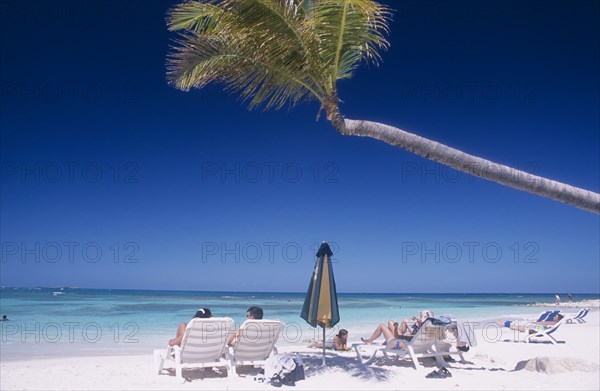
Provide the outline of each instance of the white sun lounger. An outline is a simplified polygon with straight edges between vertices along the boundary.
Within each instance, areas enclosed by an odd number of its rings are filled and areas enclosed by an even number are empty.
[[[463,353],[456,348],[456,341],[448,338],[447,331],[452,327],[456,326],[455,322],[445,325],[433,325],[430,320],[427,320],[410,340],[402,339],[391,339],[384,345],[353,344],[359,362],[363,364],[367,365],[373,362],[379,352],[381,352],[387,361],[393,357],[399,359],[410,358],[412,361],[416,370],[421,369],[418,358],[434,357],[440,365],[447,365],[443,357],[444,355],[459,354],[461,361],[464,361]],[[363,353],[367,353],[367,358],[363,357]]]
[[[229,337],[233,331],[233,319],[229,318],[194,318],[187,325],[182,341],[181,346],[171,346],[167,349],[154,350],[156,371],[160,374],[168,363],[175,367],[177,377],[183,378],[182,371],[185,368],[228,367],[229,363],[223,356],[224,351]]]
[[[566,323],[572,324],[579,323],[577,324],[586,323],[585,317],[586,317],[590,310],[589,308],[586,308],[582,309],[574,316],[566,319]]]
[[[251,365],[257,367],[264,367],[266,359],[277,352],[275,345],[282,331],[284,326],[283,322],[276,320],[246,320],[240,327],[238,335],[234,344],[227,349],[226,352],[232,374],[237,374],[236,366]]]
[[[549,328],[544,330],[536,331],[534,333],[528,334],[524,337],[524,342],[543,342],[548,341],[553,344],[556,344],[560,342],[565,342],[563,341],[558,341],[552,334],[556,332],[557,329],[561,326],[565,319],[563,318],[555,324]]]

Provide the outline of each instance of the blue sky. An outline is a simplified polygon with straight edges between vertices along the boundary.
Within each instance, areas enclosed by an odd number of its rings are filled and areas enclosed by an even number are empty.
[[[600,292],[600,219],[598,215],[462,174],[375,140],[340,136],[324,119],[316,123],[317,102],[275,112],[251,111],[217,85],[184,94],[165,83],[165,60],[173,35],[165,31],[165,13],[176,1],[31,1],[4,1],[0,3],[1,134],[0,222],[2,249],[1,286],[74,286],[104,288],[259,291],[305,291],[320,241],[329,240],[334,251],[336,283],[340,292],[505,292],[594,293]],[[388,49],[380,66],[362,67],[351,80],[339,83],[342,113],[349,118],[374,120],[403,128],[481,157],[598,192],[600,188],[599,3],[584,1],[485,1],[389,1],[395,9]]]

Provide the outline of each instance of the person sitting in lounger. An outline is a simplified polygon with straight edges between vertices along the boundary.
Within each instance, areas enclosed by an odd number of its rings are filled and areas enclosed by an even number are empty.
[[[505,327],[522,332],[528,331],[530,334],[533,333],[545,330],[553,326],[561,320],[564,316],[558,313],[552,320],[548,321],[534,322],[504,320],[506,321],[498,320],[497,322],[501,327]]]
[[[362,341],[367,344],[371,344],[382,335],[384,336],[384,343],[393,338],[400,339],[410,339],[418,330],[427,318],[433,318],[434,316],[433,312],[429,310],[425,310],[420,312],[418,317],[414,317],[404,320],[400,323],[389,320],[387,324],[379,324],[373,333],[371,337],[367,339],[361,338]]]
[[[263,319],[263,317],[264,313],[262,308],[255,306],[253,306],[247,309],[247,319],[252,320],[258,320]],[[239,328],[236,332],[232,333],[228,340],[228,345],[234,345],[239,335]]]
[[[168,341],[169,346],[180,345],[187,326],[187,322],[181,322],[177,330],[176,337]],[[210,309],[206,308],[200,308],[195,314],[194,318],[211,318],[212,316]]]
[[[332,349],[338,351],[347,350],[351,350],[352,348],[347,346],[348,331],[344,329],[340,329],[337,335],[335,335],[333,339],[329,339],[325,341],[325,349]],[[313,348],[323,348],[323,342],[313,342],[307,346]]]

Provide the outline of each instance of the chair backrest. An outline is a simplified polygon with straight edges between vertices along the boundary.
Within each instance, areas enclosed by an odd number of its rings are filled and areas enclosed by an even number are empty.
[[[264,360],[268,358],[276,343],[283,329],[284,324],[279,320],[247,320],[241,325],[237,341],[233,347],[233,351],[234,359],[238,361],[249,361]]]
[[[560,310],[554,310],[556,311],[551,311],[545,319],[541,321],[549,322],[552,322],[560,312]]]
[[[535,321],[536,322],[540,322],[545,321],[545,320],[552,311],[544,311],[546,312],[542,312]]]
[[[230,318],[225,317],[221,318],[193,318],[187,325],[181,345],[181,363],[206,363],[218,361],[226,345],[228,337],[232,332],[234,320]]]
[[[431,320],[427,319],[423,324],[408,343],[412,346],[413,350],[417,353],[429,351],[433,345],[439,343],[445,339],[445,330],[447,326],[443,325],[433,325]]]
[[[543,334],[547,334],[549,335],[555,332],[558,328],[565,320],[565,318],[563,318],[555,324],[553,325],[549,328],[543,331]]]
[[[539,315],[538,319],[534,321],[536,322],[540,322],[553,321],[556,316],[560,313],[560,310],[547,310]]]
[[[581,319],[585,317],[588,313],[590,309],[589,308],[585,308],[580,311],[575,318],[576,319]]]
[[[422,322],[429,318],[434,318],[434,314],[432,310],[423,310],[419,312],[419,316],[418,319]]]

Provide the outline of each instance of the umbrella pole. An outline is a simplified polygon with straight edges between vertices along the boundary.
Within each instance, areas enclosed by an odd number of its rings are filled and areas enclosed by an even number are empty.
[[[325,328],[323,325],[323,352],[322,365],[324,366],[326,365],[325,358],[325,347],[326,343],[325,338]]]

